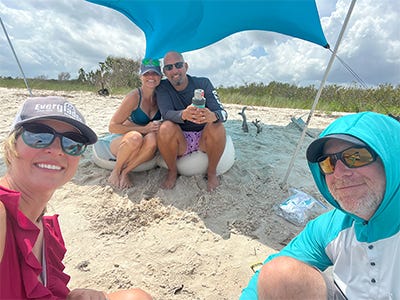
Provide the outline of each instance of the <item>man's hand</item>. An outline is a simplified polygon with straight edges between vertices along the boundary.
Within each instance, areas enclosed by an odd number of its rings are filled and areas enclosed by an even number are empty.
[[[185,120],[198,124],[210,123],[214,122],[218,119],[217,118],[214,112],[211,111],[207,108],[198,108],[194,106],[190,105],[186,108],[186,109],[182,111],[182,119]]]

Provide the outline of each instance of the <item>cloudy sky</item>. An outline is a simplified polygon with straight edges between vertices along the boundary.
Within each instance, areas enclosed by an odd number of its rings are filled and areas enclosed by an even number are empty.
[[[145,41],[143,32],[123,15],[116,11],[81,0],[0,0],[0,15],[25,74],[29,78],[40,76],[56,79],[61,72],[69,72],[75,79],[81,66],[86,71],[98,69],[98,62],[104,61],[107,56],[113,56],[140,59],[145,53]],[[271,32],[247,31],[234,34],[206,48],[184,53],[192,75],[209,77],[216,86],[237,86],[254,82],[267,84],[271,81],[284,82],[299,85],[319,84],[322,78],[331,55],[329,51],[312,43]],[[400,85],[400,6],[398,1],[386,0],[359,0],[356,4],[338,52],[339,57],[369,86],[381,84]],[[323,29],[327,40],[333,49],[352,0],[316,0]],[[0,76],[22,77],[16,61],[1,27],[0,32]],[[337,84],[354,84],[358,80],[336,59],[328,76],[328,83]]]

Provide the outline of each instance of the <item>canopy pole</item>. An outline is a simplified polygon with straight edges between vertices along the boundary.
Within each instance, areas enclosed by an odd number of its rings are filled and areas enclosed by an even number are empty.
[[[8,34],[1,18],[0,16],[0,22],[11,49],[13,53],[18,65],[21,72],[26,86],[29,92],[30,96],[34,96],[33,95],[30,88],[28,84],[24,73],[17,56],[15,52],[10,39],[9,38]]]
[[[318,91],[315,98],[314,102],[307,118],[305,125],[298,143],[289,165],[289,166],[282,183],[281,182],[281,187],[287,187],[288,182],[288,178],[293,167],[295,159],[299,151],[304,139],[305,135],[314,112],[317,105],[328,75],[337,53],[340,44],[346,28],[352,12],[355,4],[356,0],[352,0],[344,22],[337,41],[333,52],[331,56],[325,72]]]

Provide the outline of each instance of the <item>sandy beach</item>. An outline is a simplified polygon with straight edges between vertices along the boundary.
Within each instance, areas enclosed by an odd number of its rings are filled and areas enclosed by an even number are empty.
[[[202,175],[188,177],[180,176],[173,190],[163,190],[159,186],[167,171],[158,167],[148,171],[130,174],[135,187],[122,191],[113,189],[107,182],[110,171],[93,164],[91,147],[86,151],[81,160],[79,169],[72,181],[56,192],[48,207],[48,214],[58,214],[68,251],[64,261],[67,273],[71,276],[69,288],[86,287],[112,291],[124,288],[139,287],[151,293],[156,300],[201,299],[237,299],[252,275],[251,265],[262,261],[270,254],[280,249],[302,229],[276,214],[277,206],[289,196],[288,187],[299,189],[321,200],[310,174],[305,157],[306,147],[324,128],[343,113],[325,113],[317,111],[313,117],[286,185],[283,181],[293,154],[301,136],[301,130],[291,121],[291,117],[307,119],[308,110],[284,109],[248,106],[246,110],[249,132],[242,131],[241,105],[224,105],[230,117],[225,124],[226,130],[233,140],[236,156],[234,166],[221,177],[221,186],[214,192],[206,193],[206,182]],[[108,122],[122,100],[124,95],[100,96],[94,93],[33,90],[34,96],[55,95],[63,96],[76,105],[86,118],[87,124],[95,130],[99,137],[107,133]],[[30,95],[26,89],[12,89],[0,88],[1,112],[0,135],[1,141],[6,136],[19,105]],[[257,128],[251,122],[256,120],[260,121],[262,131],[257,134]],[[1,161],[1,174],[5,173],[5,163]]]

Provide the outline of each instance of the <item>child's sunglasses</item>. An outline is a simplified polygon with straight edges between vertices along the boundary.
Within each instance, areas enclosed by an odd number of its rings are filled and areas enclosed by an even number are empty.
[[[33,148],[45,148],[50,146],[54,141],[56,137],[59,137],[60,139],[62,150],[67,154],[73,156],[78,156],[84,153],[86,149],[88,141],[88,138],[81,134],[76,132],[66,132],[60,133],[56,131],[52,128],[46,125],[38,123],[29,123],[21,125],[23,129],[21,135],[23,140],[25,144]]]
[[[357,168],[365,166],[370,164],[376,160],[377,156],[371,149],[364,147],[350,147],[340,152],[332,154],[327,154],[320,157],[317,161],[320,169],[322,173],[326,175],[334,173],[336,162],[339,160],[344,163],[343,164],[349,168]]]

